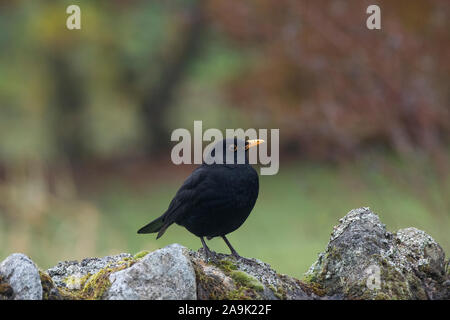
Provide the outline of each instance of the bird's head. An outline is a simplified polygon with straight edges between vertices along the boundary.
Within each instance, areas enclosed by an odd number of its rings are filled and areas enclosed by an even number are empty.
[[[223,164],[233,165],[240,164],[249,164],[248,155],[248,150],[264,142],[264,140],[260,139],[246,140],[242,140],[235,137],[230,139],[225,139],[218,142],[210,149],[205,152],[207,152],[207,156],[204,161],[208,164],[218,163]]]

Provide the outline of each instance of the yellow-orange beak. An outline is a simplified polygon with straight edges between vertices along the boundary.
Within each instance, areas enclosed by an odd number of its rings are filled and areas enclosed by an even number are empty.
[[[248,150],[250,148],[258,145],[265,142],[264,140],[260,139],[255,139],[251,140],[247,140],[246,143],[245,149]]]

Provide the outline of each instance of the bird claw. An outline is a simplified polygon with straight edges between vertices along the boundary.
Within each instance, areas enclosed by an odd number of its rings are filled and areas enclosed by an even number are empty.
[[[243,257],[241,257],[241,256],[237,254],[237,252],[230,254],[237,259],[243,259]]]
[[[210,262],[217,263],[218,261],[217,257],[215,253],[216,252],[210,252],[210,254],[209,255],[205,255],[205,259],[208,263]]]
[[[206,256],[205,259],[206,262],[209,263],[211,262],[216,263],[217,261],[216,257],[214,256]]]
[[[244,257],[242,257],[236,252],[232,252],[232,256],[236,258],[237,259],[241,259]]]
[[[198,252],[203,251],[204,258],[206,262],[215,262],[217,261],[216,257],[216,253],[213,251],[209,250],[205,250],[205,248],[201,248]]]

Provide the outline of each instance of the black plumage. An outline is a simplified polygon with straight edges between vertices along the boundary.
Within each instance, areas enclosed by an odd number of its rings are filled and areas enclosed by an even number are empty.
[[[259,179],[256,171],[248,162],[248,149],[261,143],[263,140],[251,140],[243,141],[235,138],[218,142],[210,151],[207,161],[193,171],[180,188],[171,202],[166,212],[161,216],[140,229],[138,233],[158,233],[157,238],[161,237],[169,226],[174,223],[183,226],[189,231],[199,237],[208,257],[210,252],[203,238],[222,237],[234,256],[239,256],[227,239],[226,234],[233,232],[241,226],[247,218],[252,210],[258,197],[259,187]]]

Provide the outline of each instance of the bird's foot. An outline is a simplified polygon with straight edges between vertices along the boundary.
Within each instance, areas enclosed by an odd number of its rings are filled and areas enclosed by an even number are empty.
[[[215,252],[210,250],[211,249],[200,248],[199,251],[199,253],[203,254],[204,258],[206,262],[216,262],[217,260],[216,254]]]
[[[251,258],[247,258],[239,255],[235,250],[234,252],[232,252],[230,256],[237,260],[240,260],[242,262],[251,262],[252,260]]]
[[[216,257],[214,256],[216,255],[211,255],[213,256],[207,256],[205,257],[205,261],[208,263],[217,263],[218,261]]]
[[[234,251],[230,254],[237,259],[241,259],[244,257],[242,257],[235,251]]]
[[[217,256],[215,252],[208,252],[210,253],[205,253],[205,260],[208,264],[210,262],[217,263],[218,261],[218,260]]]

